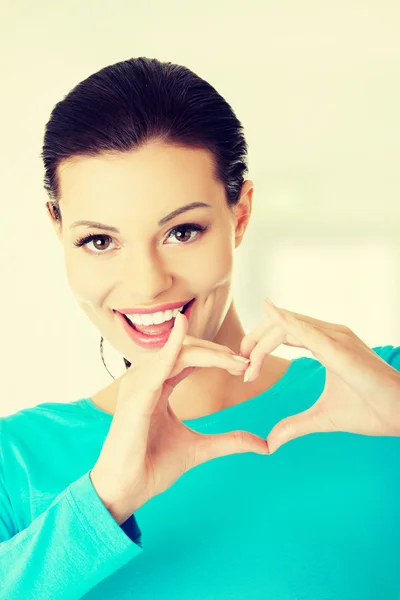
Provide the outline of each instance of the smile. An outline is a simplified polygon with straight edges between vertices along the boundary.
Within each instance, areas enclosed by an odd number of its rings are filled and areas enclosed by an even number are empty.
[[[149,348],[159,348],[163,347],[168,339],[174,324],[177,312],[182,312],[189,321],[193,306],[195,302],[195,297],[191,301],[172,310],[154,312],[150,314],[136,313],[126,314],[119,311],[115,311],[122,322],[124,329],[131,339],[139,346]]]
[[[189,303],[188,303],[178,308],[173,310],[159,311],[151,313],[143,314],[137,313],[129,314],[125,314],[126,318],[134,325],[143,325],[147,326],[155,324],[160,324],[175,318],[179,311],[180,312],[184,313],[188,307]]]

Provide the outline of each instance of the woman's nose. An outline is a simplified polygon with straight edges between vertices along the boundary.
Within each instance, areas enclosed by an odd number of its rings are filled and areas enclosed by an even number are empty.
[[[134,259],[127,260],[123,268],[122,279],[124,286],[130,286],[132,290],[132,296],[138,298],[153,298],[157,296],[164,290],[168,288],[171,280],[171,275],[168,271],[162,259],[154,254],[146,253],[142,253]]]

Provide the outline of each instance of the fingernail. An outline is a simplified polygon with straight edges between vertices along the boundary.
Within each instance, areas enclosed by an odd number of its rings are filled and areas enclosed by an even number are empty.
[[[247,369],[244,375],[244,382],[248,382],[249,378],[249,369]]]
[[[235,355],[233,355],[233,358],[242,362],[248,363],[249,361],[250,363],[250,359],[240,356],[236,355]]]
[[[250,365],[246,370],[244,376],[244,382],[249,382],[255,380],[256,378],[254,367],[255,366]]]

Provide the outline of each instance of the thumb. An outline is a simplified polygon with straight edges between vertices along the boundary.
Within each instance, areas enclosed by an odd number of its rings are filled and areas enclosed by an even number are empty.
[[[305,411],[283,419],[274,426],[267,437],[267,443],[271,454],[275,452],[279,447],[288,442],[302,436],[323,431],[333,431],[334,427],[330,428],[327,424],[327,420],[323,418],[323,413],[313,406]]]
[[[212,459],[234,454],[241,453],[252,452],[258,454],[269,454],[266,440],[247,431],[238,430],[236,431],[220,434],[202,434],[196,454],[197,460],[197,464],[201,464]]]
[[[153,358],[151,355],[146,362],[138,368],[134,368],[130,367],[123,376],[120,383],[119,392],[120,396],[131,396],[132,390],[132,381],[140,389],[156,393],[158,399],[158,393],[165,383],[173,369],[178,356],[181,350],[188,327],[188,321],[182,313],[178,313],[175,319],[173,327],[166,343]],[[171,390],[178,381],[172,380]],[[187,370],[184,376],[188,374]]]

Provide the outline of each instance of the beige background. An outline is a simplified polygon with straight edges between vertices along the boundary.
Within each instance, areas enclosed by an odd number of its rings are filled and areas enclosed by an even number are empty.
[[[43,402],[69,402],[90,395],[112,381],[99,356],[100,335],[80,310],[66,283],[62,251],[45,212],[46,195],[42,187],[43,168],[39,156],[45,124],[54,105],[79,81],[106,65],[141,54],[186,65],[208,81],[230,102],[245,128],[249,147],[250,178],[255,182],[253,217],[243,244],[236,254],[235,297],[247,331],[262,318],[261,301],[265,295],[282,307],[328,321],[349,325],[369,346],[400,345],[400,109],[400,3],[386,0],[360,1],[281,0],[277,2],[210,2],[108,2],[3,2],[0,7],[1,113],[1,307],[1,374],[0,416]],[[105,341],[105,359],[115,377],[124,371],[123,359]],[[280,346],[274,353],[286,357],[309,355],[306,351]]]

